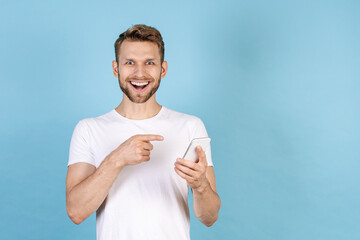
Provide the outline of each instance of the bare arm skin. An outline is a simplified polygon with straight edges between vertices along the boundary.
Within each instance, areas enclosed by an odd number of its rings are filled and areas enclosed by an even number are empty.
[[[206,176],[208,182],[202,188],[192,189],[193,195],[193,207],[195,215],[202,223],[209,227],[215,223],[218,218],[218,213],[221,205],[221,201],[216,191],[215,181],[215,177],[213,167],[207,167]]]
[[[98,209],[107,196],[110,189],[123,167],[138,164],[150,160],[150,151],[154,148],[150,141],[159,140],[163,140],[163,137],[158,135],[137,135],[130,138],[123,143],[116,149],[107,156],[97,169],[93,165],[86,163],[77,163],[69,166],[66,181],[66,206],[68,215],[75,224],[79,224],[82,222]]]
[[[196,163],[180,158],[176,160],[175,166],[175,170],[179,176],[186,180],[188,185],[190,186],[193,193],[193,205],[195,216],[205,225],[209,227],[214,224],[218,217],[218,213],[221,205],[221,201],[216,191],[216,187],[215,176],[213,167],[207,167],[206,155],[199,145],[196,149],[200,160]]]
[[[113,183],[123,167],[116,167],[115,163],[111,159],[110,154],[101,164],[97,170],[93,165],[86,163],[78,163],[70,165],[68,168],[66,183],[66,203],[68,216],[75,224],[79,224],[82,222],[98,209],[106,197]]]

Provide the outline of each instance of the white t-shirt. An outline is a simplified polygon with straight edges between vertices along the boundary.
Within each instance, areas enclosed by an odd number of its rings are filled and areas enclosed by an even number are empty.
[[[187,182],[177,174],[174,169],[175,159],[183,156],[189,144],[193,138],[204,137],[208,136],[203,123],[200,119],[194,116],[181,113],[168,109],[163,106],[156,116],[142,120],[133,120],[123,117],[114,109],[104,115],[94,118],[89,118],[79,121],[75,128],[71,140],[68,165],[80,162],[85,162],[93,165],[97,168],[106,157],[110,153],[130,137],[137,134],[158,134],[164,136],[164,141],[152,141],[154,148],[150,153],[150,161],[139,164],[124,167],[110,189],[107,198],[96,212],[97,234],[97,240],[144,240],[148,239],[175,240],[190,239],[190,226],[189,209],[187,200],[188,194]],[[208,166],[213,166],[210,151],[206,153]]]

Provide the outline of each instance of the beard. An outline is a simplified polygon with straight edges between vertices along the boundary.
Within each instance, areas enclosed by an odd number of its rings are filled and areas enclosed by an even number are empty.
[[[138,78],[134,78],[130,77],[126,78],[124,83],[123,84],[120,80],[120,75],[119,73],[118,78],[119,84],[122,91],[129,99],[131,102],[136,103],[144,103],[146,102],[155,94],[159,87],[161,80],[161,73],[160,75],[156,82],[155,79],[151,77]],[[131,84],[130,81],[133,80],[141,80],[150,81],[149,85],[153,83],[157,84],[156,85],[152,87],[152,88],[149,93],[145,94],[147,95],[142,96],[143,93],[133,93],[129,88],[127,83]],[[149,87],[151,86],[146,86]]]

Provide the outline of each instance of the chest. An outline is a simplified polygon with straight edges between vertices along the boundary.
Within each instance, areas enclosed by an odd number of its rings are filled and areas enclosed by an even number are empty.
[[[182,157],[186,150],[191,140],[191,134],[189,130],[180,126],[168,124],[160,126],[151,126],[127,125],[127,126],[119,124],[113,124],[106,126],[96,126],[91,129],[92,135],[90,146],[96,162],[97,168],[107,156],[124,142],[131,137],[138,134],[155,134],[162,135],[165,139],[162,141],[151,141],[151,143],[154,147],[150,154],[150,161],[144,164],[147,165],[151,165],[155,170],[162,171],[170,167],[173,168],[173,164],[176,160],[176,158]]]

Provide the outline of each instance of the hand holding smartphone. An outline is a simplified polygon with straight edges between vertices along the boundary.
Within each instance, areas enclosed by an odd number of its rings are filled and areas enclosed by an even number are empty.
[[[203,138],[194,138],[190,143],[183,157],[185,159],[193,162],[197,162],[198,156],[196,149],[197,146],[201,146],[205,153],[206,154],[210,149],[210,143],[211,139],[209,137],[205,137]]]

